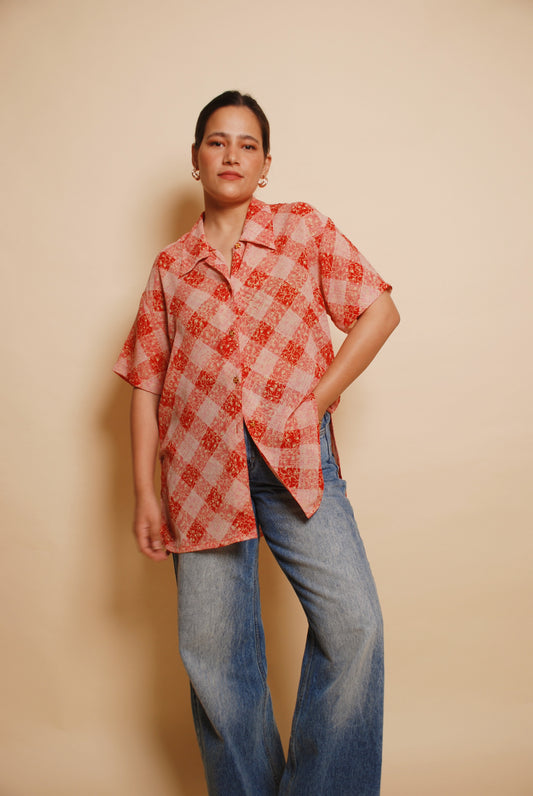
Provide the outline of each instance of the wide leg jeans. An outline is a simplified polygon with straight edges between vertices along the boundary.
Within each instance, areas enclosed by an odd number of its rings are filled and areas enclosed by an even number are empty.
[[[258,539],[253,539],[227,547],[175,556],[179,601],[179,651],[190,679],[194,720],[203,759],[210,796],[378,796],[380,787],[383,705],[383,638],[381,614],[375,586],[350,504],[332,452],[328,412],[320,428],[322,465],[325,483],[323,499],[317,512],[307,520],[297,503],[269,469],[245,428],[251,491],[256,518],[265,539],[300,600],[309,623],[287,760],[284,755],[274,718],[266,676],[266,661],[258,582]]]

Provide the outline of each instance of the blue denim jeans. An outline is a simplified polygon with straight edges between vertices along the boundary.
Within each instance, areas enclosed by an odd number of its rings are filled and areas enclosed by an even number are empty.
[[[309,624],[287,760],[284,756],[267,686],[264,637],[261,619],[258,580],[258,539],[254,539],[222,548],[174,556],[179,594],[179,651],[190,679],[194,720],[203,759],[210,796],[376,796],[380,789],[383,701],[383,639],[381,614],[375,586],[349,501],[332,452],[328,412],[321,423],[321,450],[325,489],[318,511],[309,520],[267,465],[245,429],[251,492],[256,517],[265,539],[300,600]]]

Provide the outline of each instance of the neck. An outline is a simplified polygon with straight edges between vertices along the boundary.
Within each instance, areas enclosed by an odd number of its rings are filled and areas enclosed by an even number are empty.
[[[234,243],[240,238],[251,199],[242,204],[237,205],[221,206],[210,201],[209,197],[205,197],[204,229],[207,240],[211,243],[215,242],[221,239],[232,239]]]

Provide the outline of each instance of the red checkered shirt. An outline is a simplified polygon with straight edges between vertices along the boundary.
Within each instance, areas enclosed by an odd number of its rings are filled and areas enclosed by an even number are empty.
[[[309,518],[322,502],[323,482],[320,461],[319,420],[313,389],[334,357],[327,315],[340,330],[347,332],[357,317],[385,290],[390,289],[350,241],[340,233],[331,220],[305,203],[271,205],[252,199],[239,242],[234,247],[231,268],[205,238],[202,216],[188,233],[162,251],[156,259],[133,327],[113,370],[134,386],[160,395],[159,413],[162,513],[162,535],[168,550],[182,553],[227,545],[258,536],[250,494],[243,421],[266,461]]]

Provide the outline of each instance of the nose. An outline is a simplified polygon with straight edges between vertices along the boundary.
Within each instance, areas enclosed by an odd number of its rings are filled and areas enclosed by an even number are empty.
[[[229,164],[234,165],[238,163],[238,152],[236,148],[232,145],[228,145],[225,151],[224,162]]]

